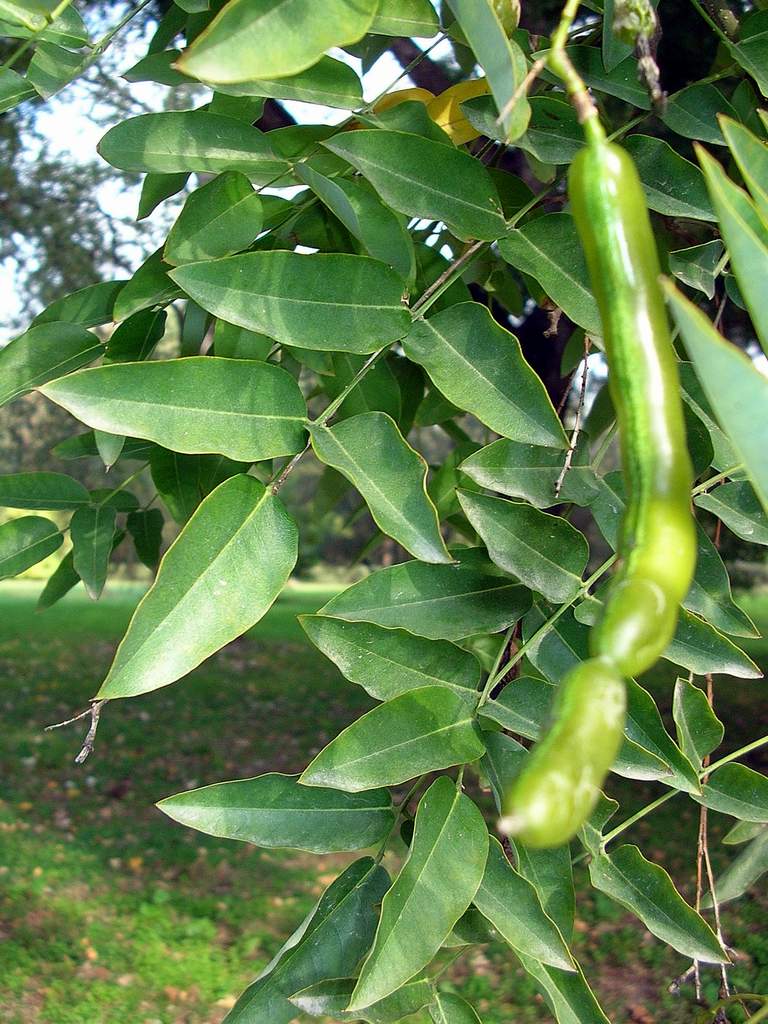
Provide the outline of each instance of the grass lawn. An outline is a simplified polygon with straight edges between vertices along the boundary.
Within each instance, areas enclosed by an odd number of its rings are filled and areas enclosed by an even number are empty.
[[[237,994],[256,975],[351,856],[314,857],[290,851],[266,851],[206,837],[172,823],[152,806],[163,796],[202,784],[275,770],[294,772],[372,701],[305,642],[295,614],[319,607],[333,590],[313,585],[290,588],[256,630],[204,664],[186,680],[147,696],[106,706],[93,756],[82,768],[71,763],[85,731],[81,724],[47,734],[41,730],[83,708],[102,678],[140,592],[137,587],[114,585],[97,605],[76,593],[42,615],[35,614],[36,584],[0,585],[0,663],[4,722],[0,750],[0,1018],[3,1024],[213,1024],[222,1020]],[[614,1024],[681,1024],[695,1019],[690,988],[676,999],[665,988],[688,964],[652,937],[624,910],[587,888],[583,865],[576,872],[578,890],[576,950]],[[550,1019],[535,990],[501,943],[466,953],[446,978],[476,1006],[486,1024],[523,1024]],[[667,868],[686,897],[692,899],[697,811],[692,801],[679,796],[626,835]],[[723,908],[725,936],[739,952],[732,979],[741,990],[768,992],[768,898],[764,893]],[[728,750],[768,731],[762,683],[720,678],[716,705],[729,725]],[[622,818],[661,789],[611,778],[612,792],[624,802]],[[668,706],[675,670],[666,665],[648,683]],[[750,599],[747,610],[768,627],[768,600]],[[717,998],[716,973],[704,971],[708,998]],[[716,868],[734,853],[712,842]],[[712,813],[712,836],[721,835],[729,821]],[[749,651],[768,665],[768,647],[757,641]]]

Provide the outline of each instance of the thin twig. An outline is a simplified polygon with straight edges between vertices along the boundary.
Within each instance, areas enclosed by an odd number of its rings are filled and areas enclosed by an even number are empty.
[[[715,329],[719,330],[720,326],[727,302],[728,298],[727,292],[724,291],[716,315],[713,322]]]
[[[546,58],[539,58],[534,63],[503,108],[499,114],[495,125],[501,125],[514,108],[518,101],[525,96],[534,82],[546,65]]]
[[[585,399],[588,374],[588,359],[590,344],[589,336],[585,334],[584,343],[583,369],[573,430],[563,466],[555,485],[555,498],[558,498],[567,473],[570,468],[578,441],[581,428],[581,420]]]
[[[609,842],[611,842],[632,825],[681,793],[681,791],[670,789],[626,819],[611,831],[605,834],[602,839],[601,848],[604,850]],[[710,764],[706,771],[699,772],[699,780],[723,766],[739,759],[758,749],[768,745],[768,734],[767,734],[741,747],[727,755]]]
[[[74,723],[90,715],[91,713],[91,707],[89,704],[89,707],[72,717],[59,723],[53,724],[45,727],[44,731],[50,731],[64,727]]]
[[[708,884],[712,900],[716,934],[722,947],[727,948],[722,930],[719,904],[717,898],[715,882],[708,846],[707,833],[707,808],[702,804],[700,817],[701,845],[701,850],[706,871]],[[726,964],[720,964],[721,982],[720,998],[727,998],[730,994],[730,990]],[[712,674],[708,673],[706,677],[706,696],[710,709],[714,710],[714,695]],[[709,767],[711,757],[707,754],[703,761],[703,768]],[[702,778],[702,784],[706,784],[710,776],[706,775]]]
[[[81,748],[75,759],[75,764],[82,764],[93,751],[95,738],[102,708],[107,703],[107,699],[93,700],[89,707],[82,712],[67,720],[46,727],[44,731],[49,731],[63,727],[90,716],[91,720],[89,728]]]
[[[273,494],[277,494],[289,475],[311,447],[311,442],[307,441],[306,445],[300,452],[293,456],[291,460],[286,464],[272,485],[271,489]]]
[[[680,975],[673,980],[668,987],[668,992],[673,995],[679,995],[682,987],[689,982],[694,975],[696,966],[695,962],[694,962]]]
[[[489,243],[482,241],[475,241],[467,246],[457,259],[450,264],[426,290],[413,306],[412,312],[415,316],[433,304],[430,300],[434,301],[432,297],[436,295],[450,279],[452,279],[458,270],[463,268],[470,259],[481,249]]]
[[[695,910],[700,913],[703,888],[703,869],[704,851],[706,847],[707,827],[707,808],[702,804],[700,808],[697,841],[696,870],[696,887]],[[692,967],[693,971],[695,998],[697,1004],[702,1002],[702,993],[700,963],[698,959],[694,959]]]

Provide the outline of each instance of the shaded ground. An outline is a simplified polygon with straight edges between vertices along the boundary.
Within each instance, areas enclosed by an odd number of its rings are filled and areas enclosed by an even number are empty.
[[[115,588],[96,606],[77,594],[43,615],[34,614],[35,587],[17,584],[0,587],[0,664],[4,728],[0,748],[0,928],[0,1021],[10,1024],[215,1024],[350,857],[263,851],[205,837],[171,823],[152,806],[159,798],[196,785],[273,770],[296,771],[344,725],[372,704],[305,642],[294,615],[321,605],[329,592],[317,587],[292,590],[250,636],[209,661],[184,682],[144,697],[108,706],[99,729],[96,752],[82,769],[71,764],[84,732],[80,725],[49,734],[41,729],[83,707],[103,675],[139,592],[126,586]],[[613,1020],[646,1024],[691,1021],[695,1011],[689,999],[668,996],[665,986],[687,966],[607,898],[589,891],[581,869],[576,950]],[[503,947],[494,945],[459,960],[450,978],[490,1024],[550,1020],[532,986]],[[680,796],[627,834],[667,868],[687,898],[691,899],[697,812],[692,802]],[[724,908],[724,927],[740,958],[732,974],[741,990],[768,991],[768,900],[763,895]],[[719,684],[718,707],[730,725],[729,750],[767,731],[758,714],[762,684],[728,679]],[[624,801],[622,817],[658,794],[659,789],[615,781],[614,794]],[[668,667],[653,680],[658,692],[670,693],[674,673]],[[768,603],[749,609],[768,623]],[[714,973],[705,984],[710,999],[717,998]],[[713,835],[728,823],[713,814]],[[768,663],[768,649],[751,648]],[[724,860],[715,842],[715,864]]]

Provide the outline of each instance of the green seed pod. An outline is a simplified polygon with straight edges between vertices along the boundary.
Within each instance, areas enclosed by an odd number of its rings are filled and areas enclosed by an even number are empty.
[[[620,546],[621,566],[608,595],[603,615],[589,639],[593,657],[565,676],[558,695],[553,726],[541,740],[508,795],[500,827],[516,835],[524,843],[538,847],[556,846],[569,840],[588,817],[622,740],[625,693],[624,678],[647,670],[663,652],[675,632],[679,606],[690,586],[696,561],[696,534],[689,501],[693,473],[688,453],[677,366],[659,278],[660,268],[644,193],[633,161],[623,149],[606,141],[594,115],[584,125],[588,143],[575,158],[569,173],[569,195],[602,321],[611,393],[618,418],[623,470],[628,492]]]
[[[678,371],[664,301],[658,281],[660,269],[645,198],[633,161],[621,147],[604,142],[586,146],[573,161],[569,178],[569,193],[603,324],[611,393],[617,413],[624,475],[629,491],[620,547],[622,565],[607,601],[605,612],[592,637],[592,653],[611,658],[624,675],[633,675],[648,669],[663,652],[674,634],[679,605],[689,589],[695,566],[696,538],[689,500],[693,473],[688,453]]]
[[[604,777],[613,762],[622,740],[625,715],[625,685],[622,676],[607,659],[593,658],[572,669],[560,686],[553,710],[555,723],[535,748],[507,797],[499,828],[529,846],[539,848],[556,846],[568,841],[591,813],[599,796]]]

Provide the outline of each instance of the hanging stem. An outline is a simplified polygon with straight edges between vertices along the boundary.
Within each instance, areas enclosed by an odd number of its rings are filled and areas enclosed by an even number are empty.
[[[577,113],[578,118],[588,142],[596,143],[605,140],[605,132],[600,121],[597,108],[584,82],[571,61],[566,51],[568,35],[580,4],[580,0],[567,0],[558,25],[552,37],[551,48],[547,57],[547,65],[564,83],[567,94]]]

